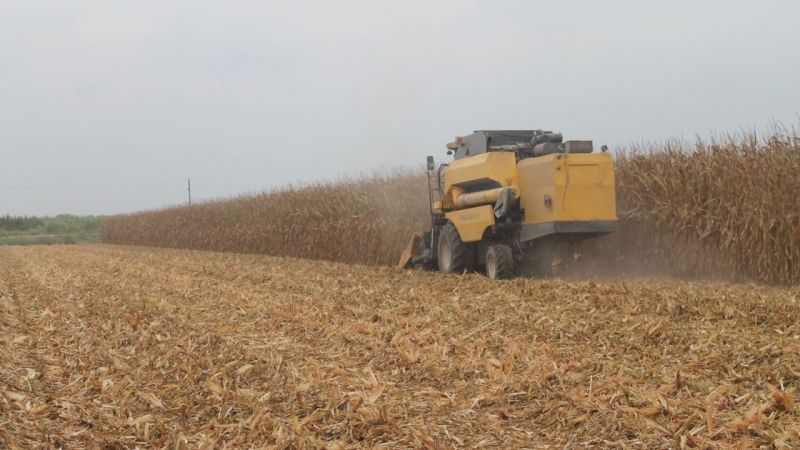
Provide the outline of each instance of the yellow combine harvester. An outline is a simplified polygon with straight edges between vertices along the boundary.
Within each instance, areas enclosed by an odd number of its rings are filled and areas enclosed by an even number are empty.
[[[437,268],[444,273],[459,273],[483,268],[491,279],[512,277],[518,263],[540,261],[543,254],[553,255],[552,249],[571,246],[584,239],[615,231],[617,226],[613,162],[604,145],[601,153],[593,153],[592,141],[563,141],[562,134],[539,130],[480,130],[447,145],[448,155],[454,153],[454,161],[435,170],[433,157],[428,157],[428,183],[431,208],[431,229],[414,237],[398,263],[403,267]]]

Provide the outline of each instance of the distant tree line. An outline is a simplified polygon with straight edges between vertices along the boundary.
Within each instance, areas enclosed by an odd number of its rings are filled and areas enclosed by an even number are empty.
[[[6,214],[8,215],[0,216],[0,229],[8,231],[26,231],[34,228],[41,227],[44,225],[42,218],[31,216],[13,216]]]
[[[14,216],[6,214],[0,217],[0,234],[16,233],[33,234],[55,234],[78,233],[90,233],[97,232],[102,217],[98,216],[80,216],[68,214],[63,214],[55,216],[46,216],[42,217],[32,216]]]

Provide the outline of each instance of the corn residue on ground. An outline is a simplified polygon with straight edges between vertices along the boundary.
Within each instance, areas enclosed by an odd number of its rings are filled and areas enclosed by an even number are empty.
[[[800,309],[798,289],[676,281],[571,282],[518,279],[498,283],[477,275],[458,276],[253,255],[99,246],[0,248],[0,447],[9,448],[372,448],[538,448],[553,447],[702,448],[721,446],[796,448],[800,445],[800,420],[796,390],[800,381]]]

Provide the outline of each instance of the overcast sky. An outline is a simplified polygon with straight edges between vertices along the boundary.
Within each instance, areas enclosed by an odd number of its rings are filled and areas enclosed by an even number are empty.
[[[186,179],[191,177],[195,199],[230,196],[297,182],[334,179],[379,169],[420,164],[429,153],[444,158],[445,142],[476,129],[549,129],[614,147],[636,141],[766,127],[772,120],[797,125],[800,111],[800,2],[794,1],[347,1],[29,1],[1,0],[0,15],[0,214],[115,213],[148,209],[186,201]]]

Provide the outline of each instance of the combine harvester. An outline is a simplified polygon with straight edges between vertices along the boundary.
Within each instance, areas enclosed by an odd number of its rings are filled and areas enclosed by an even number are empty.
[[[447,155],[454,154],[454,162],[435,167],[432,155],[427,158],[428,185],[431,217],[431,229],[414,236],[398,262],[401,267],[437,268],[444,273],[460,273],[483,268],[491,279],[511,278],[518,266],[532,263],[538,272],[558,264],[565,251],[575,253],[576,244],[582,240],[615,231],[618,225],[617,219],[613,162],[604,145],[601,153],[593,153],[593,141],[564,141],[560,133],[538,130],[480,130],[447,145]]]

